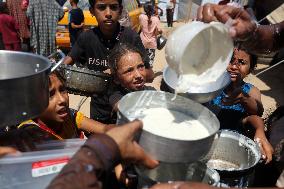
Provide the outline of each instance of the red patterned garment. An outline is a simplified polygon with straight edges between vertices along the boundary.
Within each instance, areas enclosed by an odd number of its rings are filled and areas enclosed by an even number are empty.
[[[23,11],[21,6],[22,4],[22,0],[7,0],[7,3],[10,15],[14,17],[16,21],[16,22],[19,26],[20,37],[23,38],[30,38],[30,33],[28,25],[29,23],[28,19],[26,15],[26,13],[24,10]]]

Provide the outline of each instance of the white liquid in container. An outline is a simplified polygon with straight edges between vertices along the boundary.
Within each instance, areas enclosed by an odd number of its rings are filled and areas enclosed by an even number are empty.
[[[228,33],[228,29],[224,24],[218,23],[214,23],[207,24],[199,22],[193,22],[179,28],[169,37],[166,48],[166,58],[169,65],[177,74],[179,77],[178,83],[176,89],[175,89],[177,93],[185,93],[191,91],[197,91],[202,85],[214,82],[225,72],[233,52],[233,42]]]
[[[199,121],[181,112],[171,110],[164,108],[151,108],[150,109],[146,109],[141,112],[144,117],[141,119],[143,123],[143,130],[147,131],[153,134],[163,137],[179,140],[196,140],[208,137],[210,134],[206,127]]]

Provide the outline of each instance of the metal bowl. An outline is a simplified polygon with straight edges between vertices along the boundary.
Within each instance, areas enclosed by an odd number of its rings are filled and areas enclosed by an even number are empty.
[[[212,146],[208,154],[204,159],[207,163],[207,166],[218,171],[220,175],[221,179],[220,183],[224,186],[235,187],[248,187],[253,180],[253,169],[259,161],[261,157],[260,149],[258,145],[252,140],[240,134],[233,131],[225,130],[220,130],[216,135]]]
[[[50,73],[51,63],[45,57],[28,53],[9,51],[0,51],[0,100],[1,98],[0,107],[0,127],[8,126],[18,124],[23,121],[37,117],[41,113],[43,112],[48,105],[49,99],[48,74]]]
[[[66,86],[69,92],[71,93],[78,94],[86,96],[90,96],[93,94],[101,94],[105,92],[107,90],[111,76],[102,72],[93,71],[86,68],[81,68],[73,66],[66,65],[62,65],[60,66],[64,73],[66,80]]]
[[[224,72],[224,73],[216,82],[212,83],[208,83],[200,86],[194,90],[191,90],[186,93],[180,94],[179,95],[189,98],[200,103],[205,103],[210,101],[220,94],[225,87],[230,83],[230,76],[226,73],[228,72]],[[170,92],[174,93],[178,82],[178,77],[175,71],[170,68],[171,67],[166,67],[163,72],[163,78]]]
[[[137,92],[133,92],[126,95],[118,102],[118,118],[117,123],[119,124],[126,123],[135,119],[142,119],[141,110],[152,108],[164,107],[170,110],[177,111],[189,116],[189,117],[200,121],[205,126],[209,133],[209,136],[201,139],[193,140],[178,140],[159,136],[143,130],[138,139],[139,143],[147,153],[157,160],[169,163],[187,163],[194,162],[205,156],[208,152],[214,139],[214,136],[219,129],[220,125],[216,116],[204,106],[189,99],[184,97],[178,96],[173,100],[174,95],[170,93],[159,91],[141,91]],[[160,115],[162,120],[164,115]]]

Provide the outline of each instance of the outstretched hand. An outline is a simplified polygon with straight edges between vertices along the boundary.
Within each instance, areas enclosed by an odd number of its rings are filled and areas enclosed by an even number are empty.
[[[123,160],[127,162],[132,162],[137,164],[141,164],[147,167],[148,168],[154,168],[158,166],[159,162],[153,159],[145,153],[145,152],[134,139],[135,134],[142,130],[142,122],[137,120],[134,121],[129,123],[122,126],[117,127],[110,130],[106,133],[109,136],[114,139],[118,146]]]
[[[257,27],[256,23],[253,20],[247,11],[246,11],[242,8],[238,8],[231,6],[227,5],[223,5],[209,4],[209,3],[199,7],[197,16],[197,20],[202,21],[208,23],[212,21],[219,21],[229,26],[229,32],[231,36],[232,37],[237,40],[245,40],[253,34]]]

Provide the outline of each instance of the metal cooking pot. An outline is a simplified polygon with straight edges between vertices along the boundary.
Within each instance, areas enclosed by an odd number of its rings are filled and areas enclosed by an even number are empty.
[[[254,141],[238,133],[232,131],[226,130],[220,130],[215,136],[215,138],[211,148],[208,154],[205,158],[205,161],[207,161],[207,166],[218,171],[221,178],[220,182],[222,186],[237,187],[248,187],[252,180],[253,169],[260,159],[261,155],[259,147]]]
[[[227,72],[224,72],[224,73],[217,81],[213,83],[209,83],[199,86],[199,88],[192,89],[188,91],[189,92],[182,94],[178,94],[180,95],[191,99],[200,103],[205,103],[210,101],[220,94],[225,87],[231,82],[230,77]],[[163,72],[163,78],[170,92],[174,93],[178,82],[178,77],[175,71],[170,68],[171,67],[166,67]]]
[[[192,181],[205,183],[210,185],[217,186],[219,182],[220,178],[220,177],[217,171],[213,170],[214,169],[207,168],[206,164],[199,162],[192,163],[188,164],[178,163],[168,163],[160,162],[158,167],[154,169],[147,169],[143,167],[136,167],[136,170],[139,176],[139,185],[145,186],[146,185],[150,186],[156,184],[157,182],[180,181]]]
[[[1,98],[0,107],[0,127],[18,124],[23,121],[36,117],[45,110],[48,105],[49,100],[49,96],[48,75],[50,72],[51,64],[49,60],[45,57],[33,54],[20,52],[8,51],[0,51],[0,100]]]
[[[102,72],[93,71],[86,68],[81,68],[73,66],[66,65],[62,65],[60,66],[64,73],[66,80],[66,86],[69,92],[71,93],[78,94],[86,96],[90,96],[93,94],[100,94],[105,92],[111,79],[111,75],[110,74],[106,74]]]
[[[137,92],[133,92],[126,95],[118,102],[118,118],[117,123],[120,124],[128,122],[137,119],[142,119],[141,110],[153,108],[163,107],[172,110],[177,111],[189,116],[189,118],[197,119],[205,126],[209,133],[208,137],[196,140],[178,140],[162,137],[143,130],[139,139],[139,143],[147,153],[157,160],[169,163],[185,163],[194,162],[205,156],[208,152],[214,139],[214,135],[220,128],[219,122],[215,115],[204,106],[189,99],[179,96],[172,100],[174,96],[173,94],[160,91],[141,91]],[[160,115],[162,120],[164,115]]]

